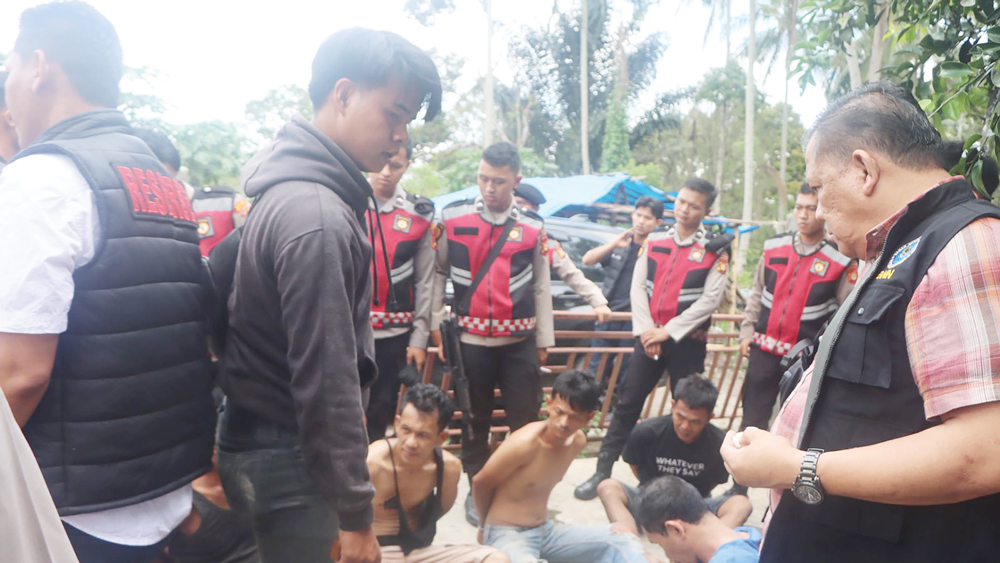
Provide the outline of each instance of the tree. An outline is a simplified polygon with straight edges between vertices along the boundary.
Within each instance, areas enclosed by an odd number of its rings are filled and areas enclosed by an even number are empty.
[[[261,99],[248,102],[245,108],[245,114],[251,129],[258,137],[258,143],[266,142],[274,138],[278,130],[282,127],[296,115],[300,115],[308,120],[312,120],[313,108],[308,92],[299,85],[286,85],[271,90]]]
[[[235,124],[222,121],[209,121],[175,127],[174,141],[181,156],[182,164],[188,168],[192,185],[207,186],[223,185],[231,187],[239,187],[240,171],[251,155],[244,132]]]
[[[167,110],[167,104],[155,93],[162,78],[159,72],[148,67],[129,67],[125,66],[123,75],[118,109],[123,112],[127,120],[135,126],[160,130],[169,134],[171,128],[163,119],[163,115]]]

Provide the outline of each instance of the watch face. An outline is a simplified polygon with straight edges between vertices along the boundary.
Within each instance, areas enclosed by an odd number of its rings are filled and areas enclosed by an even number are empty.
[[[810,484],[796,484],[792,491],[795,497],[805,504],[812,505],[820,504],[823,500],[823,494],[815,487]]]

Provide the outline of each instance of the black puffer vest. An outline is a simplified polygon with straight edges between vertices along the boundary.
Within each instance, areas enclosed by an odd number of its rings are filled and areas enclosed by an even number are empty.
[[[87,513],[135,504],[173,491],[210,469],[213,443],[212,367],[207,353],[205,316],[207,295],[195,219],[182,185],[169,177],[145,144],[135,136],[121,112],[99,110],[78,115],[54,125],[16,158],[39,154],[63,154],[72,159],[94,192],[101,223],[101,235],[93,261],[73,273],[75,288],[66,331],[61,335],[49,387],[24,429],[61,515]]]
[[[923,400],[912,376],[904,329],[905,313],[913,294],[937,256],[959,231],[980,217],[1000,217],[1000,208],[974,198],[971,186],[964,179],[943,184],[912,203],[890,231],[883,252],[832,320],[818,351],[810,398],[812,410],[806,409],[800,447],[839,450],[876,444],[923,431],[939,423],[925,419]],[[1000,552],[1000,494],[955,504],[913,507],[883,504],[830,495],[821,505],[807,506],[786,492],[773,517],[760,561],[772,562],[805,561],[898,562],[993,561]]]

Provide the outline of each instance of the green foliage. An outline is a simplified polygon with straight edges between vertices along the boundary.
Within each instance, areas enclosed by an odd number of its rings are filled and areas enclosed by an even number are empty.
[[[169,132],[170,126],[163,121],[162,116],[167,110],[167,104],[155,93],[162,78],[159,71],[146,67],[125,67],[121,85],[121,93],[119,99],[119,108],[133,125]]]
[[[184,166],[189,169],[189,182],[196,186],[208,186],[223,185],[233,187],[240,187],[239,179],[242,167],[251,156],[246,144],[245,136],[236,124],[220,121],[209,121],[188,125],[178,126],[173,136]]]
[[[631,156],[629,144],[629,138],[623,98],[618,95],[611,107],[603,140],[601,169],[605,172],[616,172],[624,169],[628,166]]]
[[[248,102],[245,109],[245,113],[251,129],[259,136],[258,140],[259,144],[273,139],[279,129],[296,115],[300,115],[308,120],[312,118],[313,110],[312,104],[307,90],[297,85],[286,85],[271,90],[263,99]]]

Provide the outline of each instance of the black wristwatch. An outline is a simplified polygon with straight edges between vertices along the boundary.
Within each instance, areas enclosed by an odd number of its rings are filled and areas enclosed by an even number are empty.
[[[802,502],[808,505],[817,505],[822,503],[825,498],[825,492],[816,471],[819,457],[825,451],[821,449],[811,448],[804,454],[800,471],[792,487],[792,492],[795,497]]]

